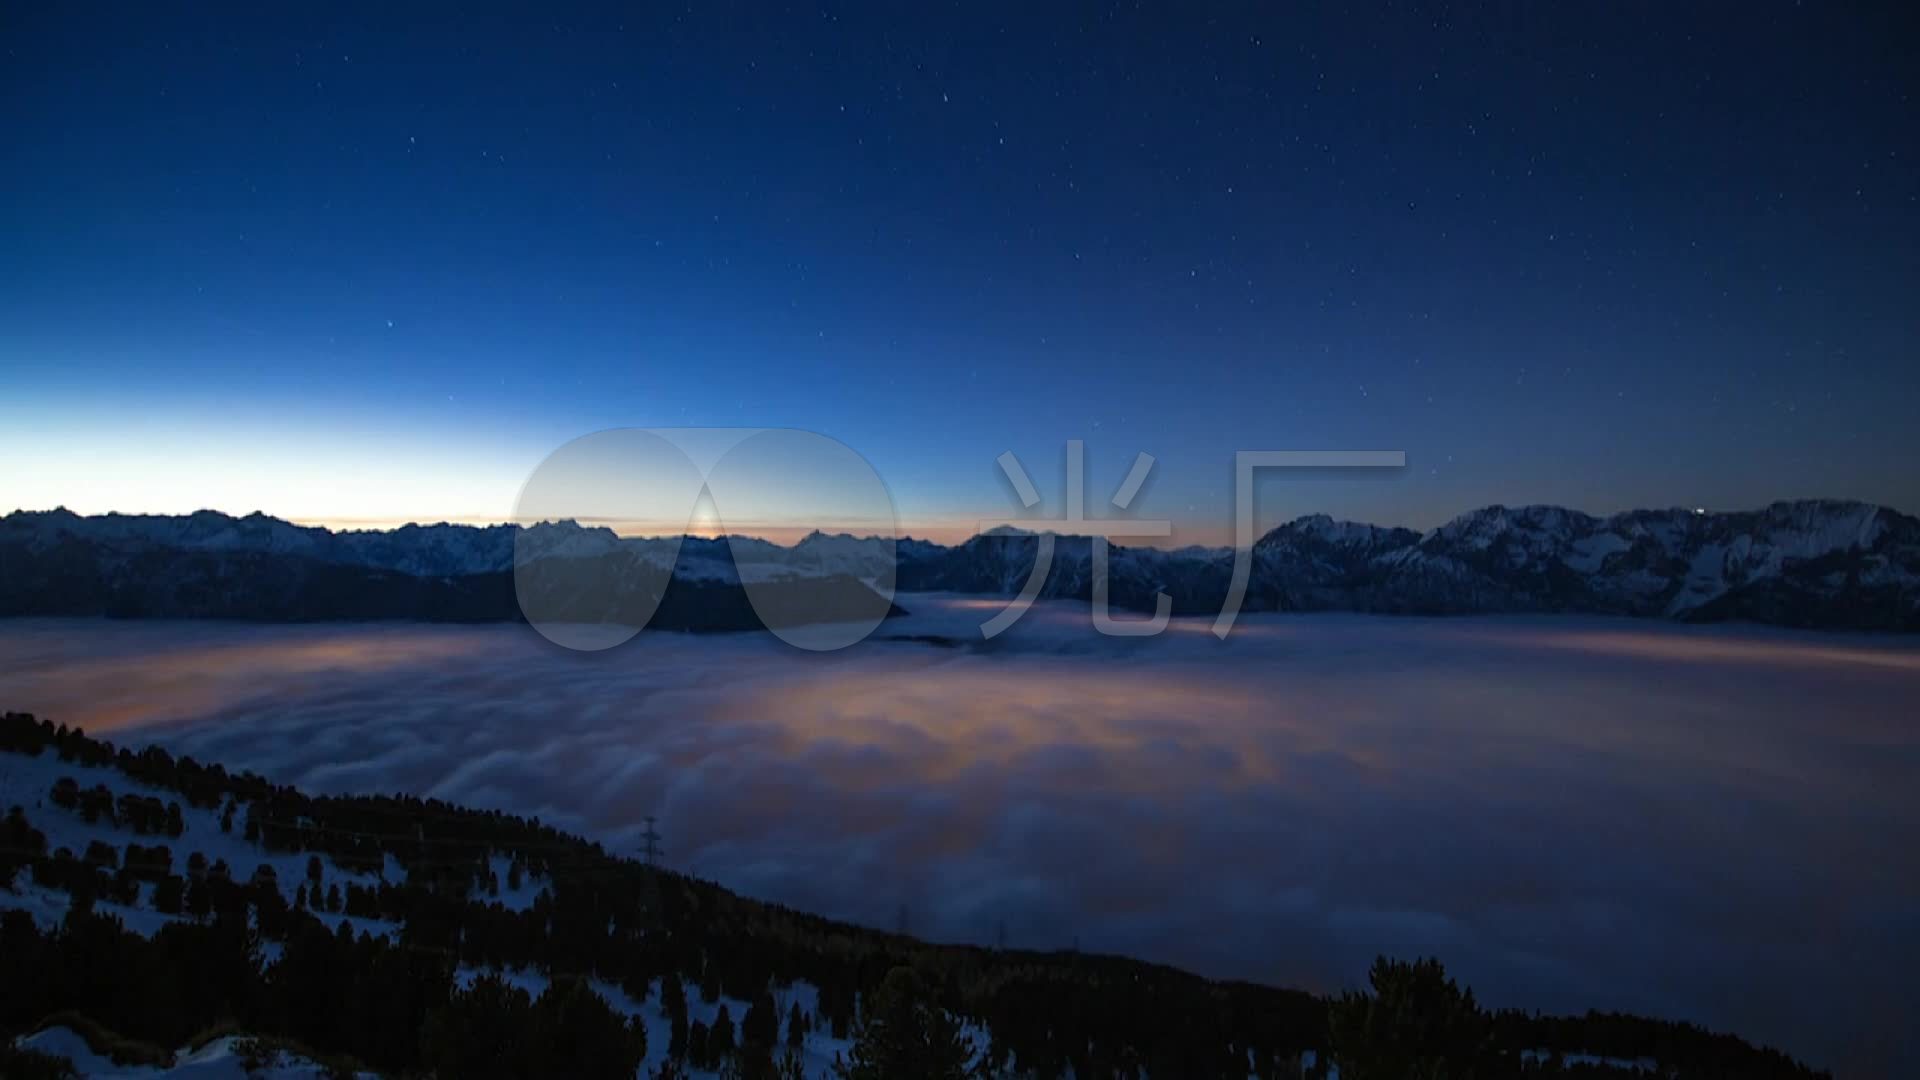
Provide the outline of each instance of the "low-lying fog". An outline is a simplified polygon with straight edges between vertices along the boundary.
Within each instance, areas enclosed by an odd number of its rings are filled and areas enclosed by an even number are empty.
[[[1039,606],[1012,632],[982,647],[975,629],[1001,602],[905,595],[914,615],[886,623],[882,635],[952,635],[962,646],[872,640],[842,653],[808,654],[763,636],[646,635],[606,654],[566,653],[522,626],[327,625],[323,626],[20,620],[0,622],[0,708],[32,711],[133,745],[148,741],[322,792],[409,792],[533,815],[630,851],[644,815],[657,815],[671,865],[755,896],[938,939],[1123,952],[1218,974],[1324,989],[1356,983],[1373,954],[1437,954],[1489,1003],[1551,1010],[1614,1008],[1693,1019],[1837,1065],[1915,1059],[1908,993],[1920,943],[1920,642],[1580,618],[1247,617],[1223,644],[1197,619],[1150,640],[1095,635],[1083,605]]]

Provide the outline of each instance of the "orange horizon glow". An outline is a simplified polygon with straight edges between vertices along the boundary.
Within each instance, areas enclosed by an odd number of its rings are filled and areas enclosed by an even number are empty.
[[[959,544],[985,531],[986,518],[961,519],[924,519],[901,522],[890,530],[867,522],[776,523],[772,522],[719,522],[695,518],[679,523],[656,521],[597,521],[590,519],[571,519],[585,527],[607,527],[621,538],[646,538],[685,535],[715,540],[730,535],[751,537],[790,547],[814,532],[870,537],[889,533],[903,539],[920,539],[948,545]],[[480,515],[457,515],[426,521],[413,518],[303,517],[286,518],[292,524],[335,531],[389,531],[409,525],[453,524],[480,527],[527,523]],[[1173,536],[1115,539],[1116,546],[1167,548],[1229,545],[1230,528],[1176,527]],[[1071,534],[1071,523],[1036,520],[1025,526],[1040,532],[1055,528]]]
[[[931,541],[946,545],[959,544],[1007,520],[987,515],[977,516],[906,519],[890,529],[872,522],[720,522],[695,516],[684,522],[650,521],[601,521],[589,518],[570,518],[585,527],[606,527],[622,538],[646,538],[684,535],[712,539],[733,535],[764,539],[783,546],[792,546],[812,532],[870,537],[890,533],[899,538]],[[49,506],[17,506],[0,513],[43,513],[62,508],[85,517],[108,516],[185,516],[210,509],[239,519],[259,513],[302,527],[316,527],[335,532],[390,531],[408,526],[459,525],[479,528],[532,523],[485,513],[462,513],[418,516],[289,515],[260,509],[236,511],[207,506],[185,511],[79,509],[65,504]],[[1230,525],[1210,526],[1175,522],[1172,536],[1117,538],[1115,546],[1172,549],[1190,546],[1227,547],[1232,543]],[[1020,525],[1035,531],[1074,532],[1070,522],[1036,520]]]

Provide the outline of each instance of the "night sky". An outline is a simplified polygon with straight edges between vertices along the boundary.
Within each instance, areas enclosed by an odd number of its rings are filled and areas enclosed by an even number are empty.
[[[1063,442],[1087,439],[1095,511],[1143,449],[1160,462],[1135,512],[1179,521],[1176,541],[1222,538],[1237,449],[1404,449],[1410,464],[1399,476],[1262,485],[1265,522],[1313,511],[1424,527],[1483,503],[1555,502],[1598,512],[1641,506],[1751,507],[1780,497],[1849,496],[1920,510],[1920,147],[1913,32],[1896,5],[1507,5],[1495,13],[1425,3],[1304,13],[1183,5],[569,6],[524,19],[435,5],[21,5],[0,16],[0,505],[183,512],[204,506],[339,523],[504,518],[533,464],[566,439],[611,426],[795,426],[830,434],[873,460],[914,533],[1017,511],[993,459],[1017,452],[1057,514]]]

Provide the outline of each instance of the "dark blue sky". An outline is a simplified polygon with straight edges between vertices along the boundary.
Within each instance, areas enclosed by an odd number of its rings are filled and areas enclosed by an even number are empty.
[[[1749,506],[1780,497],[1852,496],[1919,510],[1920,160],[1911,27],[1896,12],[1778,4],[1514,6],[1496,14],[1421,4],[1282,15],[1249,6],[557,6],[537,19],[425,5],[245,5],[162,11],[159,5],[45,5],[0,19],[0,407],[0,504],[180,511],[203,505],[324,520],[506,516],[526,471],[559,442],[604,426],[801,426],[837,437],[875,462],[910,528],[1014,512],[993,458],[1009,448],[1026,461],[1056,514],[1062,442],[1088,440],[1092,498],[1103,501],[1141,449],[1161,460],[1137,513],[1177,518],[1190,539],[1219,538],[1236,449],[1406,449],[1410,466],[1396,478],[1262,485],[1266,519],[1313,511],[1424,526],[1484,502],[1553,501],[1602,512],[1634,505]]]

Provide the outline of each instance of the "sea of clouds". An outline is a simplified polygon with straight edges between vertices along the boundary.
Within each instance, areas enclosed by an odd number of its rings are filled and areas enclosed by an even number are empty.
[[[521,813],[632,851],[645,816],[655,815],[672,866],[784,904],[939,939],[1128,953],[1216,974],[1327,990],[1357,984],[1374,954],[1438,955],[1488,1003],[1558,1011],[1616,1008],[1696,1020],[1834,1064],[1917,1060],[1903,989],[1920,956],[1920,644],[1894,639],[1559,618],[1250,617],[1223,643],[1195,619],[1148,640],[1097,636],[1082,605],[1039,605],[1013,632],[983,643],[976,630],[999,602],[911,595],[880,634],[945,636],[950,644],[876,640],[837,653],[804,653],[764,635],[648,635],[602,654],[569,653],[522,626],[262,625],[51,620],[0,620],[0,708],[31,711],[130,744],[154,743],[325,793],[407,792]]]

